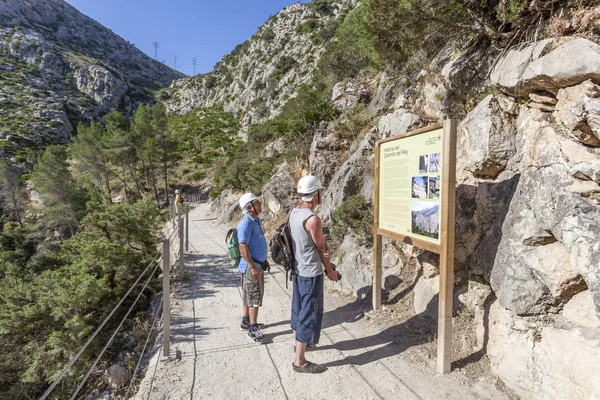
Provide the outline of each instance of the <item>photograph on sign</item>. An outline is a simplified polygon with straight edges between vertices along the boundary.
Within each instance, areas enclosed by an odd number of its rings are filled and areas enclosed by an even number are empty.
[[[412,213],[412,233],[437,239],[439,238],[439,223],[440,221],[439,204],[430,202],[414,201],[413,200],[411,209]]]
[[[439,200],[440,198],[440,190],[441,182],[439,174],[438,176],[430,176],[428,179],[428,185],[429,191],[428,198],[434,200]]]
[[[440,244],[440,212],[441,190],[442,140],[442,128],[431,131],[386,142],[380,143],[379,180],[379,228],[406,236],[410,236],[435,244]]]

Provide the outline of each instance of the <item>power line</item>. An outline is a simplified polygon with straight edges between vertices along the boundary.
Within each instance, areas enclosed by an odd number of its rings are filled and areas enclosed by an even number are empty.
[[[153,42],[154,52],[154,56],[155,60],[158,60],[158,54],[159,42],[155,41]]]
[[[192,57],[193,68],[194,66],[193,71],[193,75],[196,75],[195,69],[196,69],[197,62],[197,58],[195,56],[193,59]]]

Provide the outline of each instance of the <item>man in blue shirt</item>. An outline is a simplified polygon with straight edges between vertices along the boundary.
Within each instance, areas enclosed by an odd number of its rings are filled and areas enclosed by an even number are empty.
[[[240,207],[244,215],[237,227],[237,234],[241,258],[238,268],[242,275],[241,280],[243,307],[243,313],[241,329],[248,329],[248,337],[257,343],[265,343],[265,338],[260,330],[262,324],[257,324],[258,310],[262,303],[264,292],[264,269],[268,267],[267,259],[268,253],[268,247],[264,232],[259,216],[262,211],[262,204],[253,193],[245,193],[239,200]]]

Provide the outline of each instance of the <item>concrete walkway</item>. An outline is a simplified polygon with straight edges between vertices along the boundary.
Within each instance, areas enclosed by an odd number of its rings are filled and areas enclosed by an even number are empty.
[[[403,358],[403,346],[385,339],[376,328],[365,319],[355,303],[326,289],[324,327],[320,342],[316,349],[307,353],[307,359],[327,366],[328,370],[320,375],[298,374],[290,369],[294,358],[292,333],[290,326],[291,285],[286,289],[284,272],[273,265],[272,273],[266,275],[264,304],[259,313],[259,322],[267,324],[263,330],[268,344],[254,344],[239,327],[241,316],[241,295],[239,285],[239,274],[229,265],[224,242],[226,229],[205,218],[208,208],[207,204],[202,204],[190,213],[190,254],[185,255],[187,280],[175,284],[176,289],[172,296],[171,327],[172,358],[164,359],[159,343],[155,349],[135,399],[251,399],[486,399],[506,398],[504,393],[492,390],[488,387],[470,386],[460,372],[438,377],[428,366],[413,363]],[[174,359],[175,350],[181,351],[181,360]]]

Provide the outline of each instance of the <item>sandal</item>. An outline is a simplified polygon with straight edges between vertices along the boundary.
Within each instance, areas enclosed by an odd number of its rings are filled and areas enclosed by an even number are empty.
[[[313,373],[311,374],[321,373],[327,370],[325,366],[308,361],[301,367],[299,367],[292,363],[292,367],[293,371],[300,373]]]

